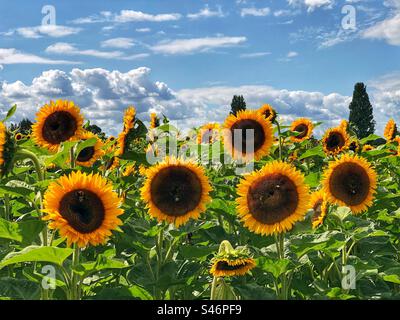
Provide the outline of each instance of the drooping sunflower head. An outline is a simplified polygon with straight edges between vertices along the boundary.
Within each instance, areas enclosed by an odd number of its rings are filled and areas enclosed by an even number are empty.
[[[318,226],[322,225],[326,216],[328,208],[328,205],[327,198],[323,190],[320,190],[315,192],[311,195],[310,202],[310,206],[313,210],[313,215],[311,220],[313,229],[318,227]]]
[[[238,247],[234,249],[233,248],[229,241],[225,240],[221,242],[218,253],[214,257],[211,261],[211,267],[210,272],[214,277],[237,276],[243,276],[256,265],[255,260],[251,257],[247,247]]]
[[[253,159],[258,160],[267,155],[273,142],[273,132],[271,123],[258,113],[254,111],[245,110],[243,111],[239,111],[236,116],[231,115],[225,120],[223,137],[224,135],[224,146],[226,151],[235,159],[251,160]]]
[[[98,174],[87,174],[77,171],[70,174],[62,176],[58,179],[50,184],[44,196],[44,209],[45,215],[42,219],[50,220],[49,227],[58,230],[61,236],[66,238],[68,246],[75,242],[80,247],[84,247],[89,244],[96,245],[105,243],[111,235],[111,231],[116,229],[122,222],[118,217],[124,212],[119,207],[121,202],[117,195],[112,189],[112,184]]]
[[[350,143],[350,140],[348,135],[346,131],[341,127],[335,127],[337,128],[332,128],[327,130],[324,135],[322,139],[322,143],[323,147],[324,150],[327,155],[336,155],[341,152],[347,149]]]
[[[260,170],[248,175],[241,181],[237,188],[237,192],[239,196],[236,201],[238,213],[247,228],[256,233],[266,235],[281,233],[292,229],[295,222],[303,219],[307,211],[309,203],[309,188],[304,182],[304,175],[292,166],[286,163],[278,161],[270,162]]]
[[[356,139],[352,139],[351,141],[350,139],[349,147],[348,147],[350,151],[354,152],[352,153],[357,153],[359,152],[361,147],[360,148],[360,144],[358,140]]]
[[[77,156],[76,163],[81,166],[90,167],[100,158],[104,155],[104,150],[102,149],[103,145],[103,143],[99,138],[98,136],[90,132],[86,131],[81,135],[81,140],[96,139],[96,143],[92,146],[86,147],[81,150]]]
[[[182,160],[171,157],[166,157],[164,161],[145,170],[146,179],[145,183],[141,190],[141,194],[142,198],[145,202],[151,216],[161,221],[166,221],[169,223],[174,223],[177,227],[187,222],[190,218],[197,219],[202,212],[206,210],[206,205],[211,199],[209,195],[211,187],[203,168],[190,161]]]
[[[291,136],[291,140],[294,142],[301,142],[310,138],[312,134],[313,129],[313,125],[311,121],[308,119],[304,118],[300,118],[292,122],[290,130],[293,132],[298,133],[296,136]]]
[[[367,152],[375,149],[374,148],[373,146],[369,144],[365,144],[364,146],[363,144],[362,150],[363,152]]]
[[[157,128],[160,124],[160,120],[157,116],[157,114],[153,112],[153,113],[150,114],[150,129],[152,129]]]
[[[46,148],[52,152],[56,152],[62,142],[71,140],[78,139],[83,130],[82,128],[83,120],[79,107],[75,105],[72,101],[60,100],[54,102],[50,100],[50,103],[43,106],[37,114],[35,123],[33,124],[32,129],[33,140],[40,146]]]
[[[265,104],[261,106],[257,111],[259,113],[272,123],[273,122],[275,121],[277,114],[273,107],[268,104]]]
[[[372,204],[376,187],[376,172],[365,159],[356,155],[343,155],[341,158],[335,161],[331,162],[328,168],[324,173],[323,190],[328,198],[329,202],[349,207],[355,214],[359,213],[368,209]]]
[[[207,144],[211,144],[219,140],[220,131],[220,127],[218,123],[208,123],[200,127],[200,128],[197,135],[197,143],[202,144],[200,143]]]
[[[129,106],[125,111],[123,120],[124,128],[123,126],[123,131],[128,131],[132,129],[134,127],[136,115],[136,110],[134,106]]]

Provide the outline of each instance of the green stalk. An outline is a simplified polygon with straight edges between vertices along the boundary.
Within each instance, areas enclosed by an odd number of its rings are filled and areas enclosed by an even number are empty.
[[[278,133],[279,147],[279,159],[282,160],[282,143],[283,145],[282,141],[280,125],[278,121],[276,119],[274,122],[277,126]]]
[[[79,264],[80,254],[80,249],[79,247],[75,242],[74,246],[74,250],[72,258],[71,275],[70,297],[71,300],[79,300],[81,296],[80,288],[79,275],[75,272],[74,268],[75,270]]]
[[[211,288],[210,300],[216,300],[216,290],[218,281],[218,277],[215,277],[214,275],[212,283]]]
[[[5,194],[4,196],[5,212],[4,211],[5,217],[4,215],[5,219],[5,220],[9,220],[11,216],[10,211],[11,213],[10,202],[10,198],[9,194]]]

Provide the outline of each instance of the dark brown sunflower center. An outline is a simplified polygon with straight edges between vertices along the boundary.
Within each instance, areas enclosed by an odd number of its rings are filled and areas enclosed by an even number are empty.
[[[345,144],[345,140],[342,134],[336,132],[332,132],[328,137],[326,141],[326,145],[329,150],[333,150],[342,148]]]
[[[370,180],[368,175],[364,168],[357,164],[353,163],[343,163],[334,169],[331,175],[329,182],[329,186],[330,190],[334,197],[341,200],[348,205],[354,206],[360,204],[364,202],[368,196],[370,187]]]
[[[239,264],[233,265],[227,263],[229,262],[223,261],[218,261],[216,267],[217,270],[229,271],[233,270],[237,270],[242,268],[246,266],[248,264],[245,262],[243,262]]]
[[[308,126],[304,124],[301,124],[297,125],[294,129],[294,131],[299,133],[296,137],[296,138],[301,139],[305,137],[307,135],[308,131]]]
[[[95,150],[94,146],[89,146],[91,147],[87,147],[81,150],[77,158],[78,161],[81,162],[85,162],[91,160],[94,154],[95,154]]]
[[[356,152],[358,148],[358,147],[357,143],[353,141],[354,142],[351,142],[349,146],[349,150],[354,151],[352,152]]]
[[[186,167],[178,166],[170,166],[159,171],[152,180],[150,189],[152,201],[160,211],[167,215],[176,217],[183,216],[197,207],[200,203],[202,195],[202,186],[201,182],[195,173]]]
[[[254,146],[254,152],[258,151],[263,145],[265,141],[265,135],[264,130],[261,124],[254,120],[250,119],[243,119],[245,120],[240,120],[234,124],[231,128],[232,140],[232,148],[239,149],[241,144],[241,152],[246,155],[247,146]],[[240,141],[236,141],[236,137],[242,140]],[[236,132],[240,132],[238,136]],[[251,131],[248,130],[253,130],[253,135]]]
[[[92,191],[85,189],[76,189],[65,194],[60,201],[59,210],[63,218],[67,220],[70,226],[81,233],[90,233],[98,229],[102,225],[105,215],[105,209],[102,200]]]
[[[250,186],[247,197],[249,210],[255,220],[264,224],[273,224],[281,221],[288,217],[296,211],[298,205],[299,199],[297,188],[293,181],[286,176],[281,174],[271,174],[257,180]]]
[[[77,124],[76,120],[69,112],[63,111],[57,111],[48,116],[45,121],[42,129],[42,133],[44,140],[53,144],[58,144],[71,138],[75,133],[77,129]]]
[[[314,213],[312,218],[312,222],[313,221],[317,220],[321,215],[322,213],[322,204],[323,202],[321,198],[320,200],[319,200],[315,203],[313,207]]]

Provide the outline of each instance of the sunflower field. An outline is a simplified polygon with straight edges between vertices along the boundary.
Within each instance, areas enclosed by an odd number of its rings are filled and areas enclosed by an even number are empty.
[[[291,299],[295,300],[360,299],[400,299],[400,201],[399,138],[394,120],[387,122],[383,138],[373,135],[358,141],[350,124],[344,119],[338,127],[328,129],[320,140],[316,138],[315,128],[321,124],[304,117],[286,125],[268,103],[259,109],[242,111],[227,116],[224,123],[205,123],[202,127],[184,132],[173,126],[166,117],[152,113],[149,126],[140,120],[133,106],[126,108],[122,132],[116,137],[101,137],[90,131],[88,119],[84,119],[79,107],[71,101],[57,100],[41,107],[29,132],[23,132],[10,125],[17,110],[15,105],[0,123],[0,299],[85,300],[113,299],[160,300],[216,300]]]

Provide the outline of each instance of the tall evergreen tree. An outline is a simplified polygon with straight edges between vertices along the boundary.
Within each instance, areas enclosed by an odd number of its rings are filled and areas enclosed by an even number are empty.
[[[356,83],[354,89],[352,101],[349,106],[350,112],[349,119],[350,125],[353,130],[356,134],[359,139],[366,137],[374,133],[375,129],[375,122],[373,116],[373,108],[369,100],[369,97],[367,92],[364,83]]]
[[[238,95],[234,95],[231,104],[231,111],[230,113],[236,116],[236,113],[241,110],[246,110],[246,103],[242,95],[236,96]]]

